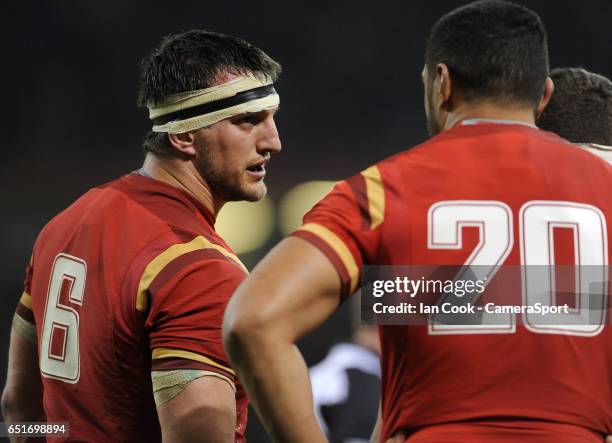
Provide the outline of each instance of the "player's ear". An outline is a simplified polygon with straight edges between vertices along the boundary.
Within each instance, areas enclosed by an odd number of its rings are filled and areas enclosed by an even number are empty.
[[[548,104],[554,92],[554,85],[553,80],[548,76],[545,82],[544,91],[539,103],[538,104],[535,112],[536,120],[541,114],[545,108]]]
[[[185,156],[191,157],[196,155],[195,140],[195,133],[193,131],[189,132],[175,134],[168,134],[168,138],[172,146],[177,150],[180,155]]]
[[[438,102],[440,107],[444,109],[447,109],[450,102],[453,91],[453,87],[448,67],[445,63],[441,63],[436,66],[436,76],[434,84],[435,92],[439,98]]]

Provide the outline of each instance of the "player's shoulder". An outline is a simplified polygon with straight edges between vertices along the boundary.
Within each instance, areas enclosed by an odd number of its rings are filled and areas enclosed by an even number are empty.
[[[372,164],[340,183],[344,186],[345,192],[351,192],[359,202],[361,199],[363,204],[371,206],[381,205],[386,196],[397,194],[401,195],[406,177],[409,177],[411,169],[420,167],[428,160],[421,155],[422,148],[427,146],[428,142],[424,142],[408,149],[402,150],[397,153]]]
[[[330,195],[340,192],[357,195],[373,195],[382,191],[394,188],[402,182],[402,177],[409,175],[410,167],[418,168],[434,156],[429,148],[444,144],[451,140],[456,140],[459,136],[453,131],[445,131],[436,136],[408,148],[402,149],[398,152],[369,165],[343,181],[338,182]]]
[[[94,244],[107,245],[106,250],[120,246],[124,259],[130,262],[134,256],[141,262],[151,261],[168,250],[166,255],[203,254],[195,251],[212,251],[210,255],[219,254],[226,259],[234,261],[235,256],[229,247],[214,230],[214,218],[200,203],[179,189],[167,184],[136,173],[132,173],[92,189],[82,196],[51,220],[43,229],[38,238],[37,245],[44,244],[77,243],[81,240],[87,243],[83,248],[89,250]]]
[[[612,164],[612,146],[608,146],[594,143],[581,143],[577,145],[577,146],[594,155],[607,161],[607,162]]]
[[[494,162],[499,160],[502,154],[513,155],[517,158],[535,158],[526,152],[537,153],[537,157],[542,158],[553,156],[562,156],[568,159],[581,159],[588,161],[588,157],[576,149],[576,145],[551,132],[547,132],[527,123],[515,122],[486,122],[462,123],[404,151],[398,153],[379,163],[379,168],[383,170],[401,167],[403,177],[409,175],[412,168],[417,169],[427,168],[433,164],[456,165],[473,162],[472,155],[487,152],[488,157]]]
[[[541,148],[545,155],[554,156],[556,164],[564,169],[567,174],[574,170],[579,177],[587,170],[591,178],[599,177],[601,179],[612,179],[610,172],[610,167],[612,167],[612,147],[608,146],[591,143],[572,143],[554,134],[543,131],[540,132],[556,137],[549,140],[551,142]]]
[[[149,241],[147,245],[143,247],[134,261],[134,265],[142,270],[143,275],[149,275],[160,272],[163,268],[169,275],[196,268],[208,271],[213,275],[245,274],[247,269],[228,244],[212,229],[200,229],[181,222],[169,221],[168,228],[160,235]]]
[[[146,311],[148,303],[147,295],[162,292],[166,289],[182,282],[190,282],[198,287],[193,290],[205,288],[220,287],[232,282],[241,282],[249,272],[236,254],[217,236],[206,234],[190,236],[185,233],[179,234],[173,231],[168,231],[145,246],[132,261],[127,272],[127,278],[123,281],[124,288],[127,293],[136,293],[136,308],[141,311]]]
[[[402,171],[396,167],[396,163],[404,158],[408,151],[403,151],[399,153],[369,165],[345,179],[337,182],[329,193],[319,201],[315,207],[318,211],[311,211],[309,215],[320,213],[326,209],[335,212],[344,208],[352,208],[356,207],[364,214],[369,212],[380,213],[384,211],[386,194],[399,192],[402,185]],[[380,218],[380,214],[374,217],[374,219]],[[373,225],[377,225],[376,220]]]
[[[119,180],[115,180],[90,189],[60,211],[47,222],[39,234],[39,238],[47,236],[55,236],[60,232],[68,232],[80,225],[82,225],[92,219],[97,221],[99,212],[107,209],[110,203],[111,207],[114,203],[113,199],[109,199],[109,194],[107,190],[113,186],[112,185]]]
[[[137,173],[132,173],[112,183],[112,188],[126,195],[130,206],[140,214],[140,221],[134,221],[142,232],[149,232],[153,229],[145,246],[140,250],[139,259],[148,266],[159,267],[168,263],[184,267],[194,263],[204,263],[212,269],[226,266],[237,267],[244,270],[245,268],[231,248],[214,230],[214,216],[194,198],[176,187]]]
[[[529,140],[537,142],[565,145],[570,143],[553,133],[542,131],[532,125],[520,122],[490,121],[465,121],[445,130],[430,138],[385,160],[388,163],[408,162],[411,160],[433,158],[448,157],[464,148],[476,148],[480,146],[490,149],[492,144],[498,144],[501,140],[502,144],[513,144],[518,140]]]
[[[39,241],[61,238],[66,240],[72,237],[78,237],[80,233],[87,232],[87,239],[104,238],[112,242],[120,240],[116,237],[123,237],[124,241],[146,236],[150,236],[163,227],[150,212],[133,197],[135,186],[129,184],[128,175],[90,189],[57,214],[44,226],[39,235]]]
[[[194,263],[205,265],[211,270],[221,270],[231,268],[246,269],[238,257],[226,243],[217,235],[204,234],[190,235],[180,235],[174,233],[165,235],[150,243],[149,247],[144,250],[142,254],[145,261],[153,265],[180,261],[174,265],[182,269]]]
[[[138,173],[131,173],[112,183],[110,187],[115,191],[121,193],[129,204],[148,218],[167,225],[173,230],[184,232],[213,232],[214,218],[208,209],[190,195],[177,187]]]
[[[131,173],[90,190],[57,216],[52,222],[60,221],[63,226],[70,225],[71,221],[98,226],[113,227],[113,220],[121,219],[120,229],[137,237],[149,237],[158,235],[168,230],[176,231],[180,237],[189,237],[202,232],[213,233],[214,216],[194,198],[178,188],[138,173]]]

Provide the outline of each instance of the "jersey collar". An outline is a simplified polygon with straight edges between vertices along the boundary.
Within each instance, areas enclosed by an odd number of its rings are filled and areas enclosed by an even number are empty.
[[[523,121],[514,120],[494,119],[488,119],[475,118],[471,119],[462,120],[458,125],[475,125],[483,123],[488,124],[516,125],[520,125],[529,127],[537,129],[537,126]]]

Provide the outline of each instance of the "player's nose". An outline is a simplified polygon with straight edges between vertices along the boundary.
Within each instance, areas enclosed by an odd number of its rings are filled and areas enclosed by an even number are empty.
[[[262,133],[257,145],[258,152],[263,153],[269,153],[274,154],[279,152],[282,148],[281,142],[274,118],[274,117],[271,113],[264,121],[262,125]]]

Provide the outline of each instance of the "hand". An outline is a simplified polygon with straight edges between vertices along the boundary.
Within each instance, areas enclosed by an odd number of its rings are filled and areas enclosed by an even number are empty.
[[[605,440],[605,443],[612,443],[612,435],[608,435]]]

